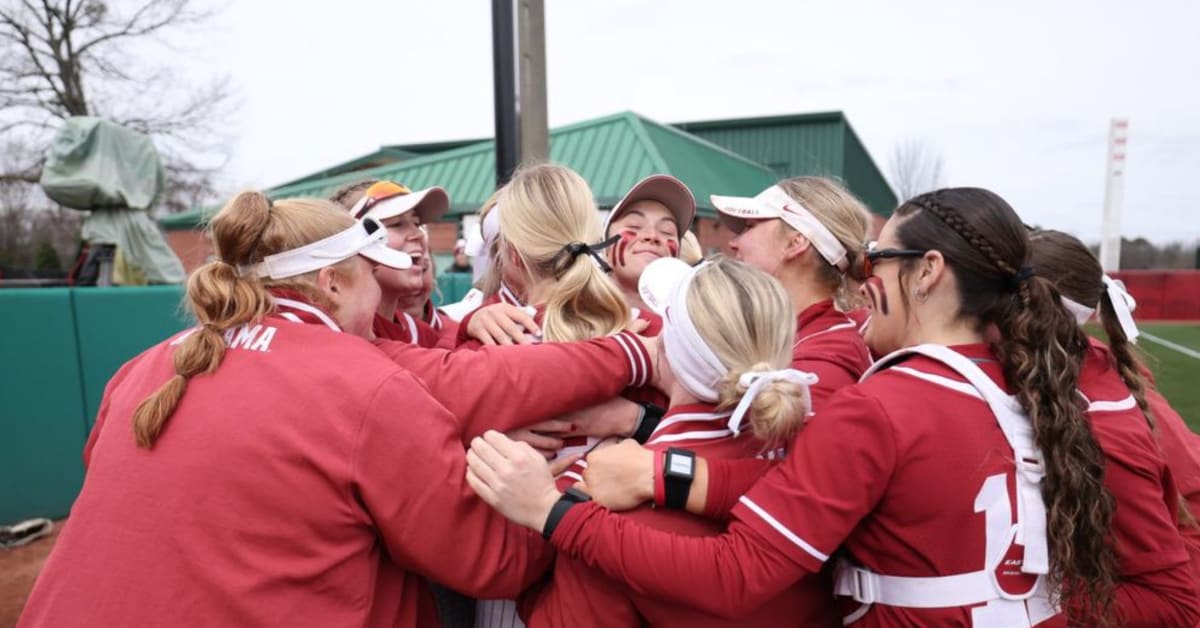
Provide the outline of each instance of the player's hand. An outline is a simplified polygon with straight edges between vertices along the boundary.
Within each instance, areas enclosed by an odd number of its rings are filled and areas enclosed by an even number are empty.
[[[640,411],[638,404],[622,397],[617,397],[600,404],[581,410],[563,415],[562,419],[570,423],[578,433],[589,437],[604,438],[615,436],[623,438],[631,436],[635,430]]]
[[[506,436],[512,440],[528,444],[541,454],[546,460],[551,460],[563,446],[563,437],[573,433],[577,428],[566,420],[551,419],[532,426],[507,432]]]
[[[557,489],[549,465],[533,448],[524,443],[517,443],[492,429],[480,437],[473,438],[467,456],[467,480],[472,489],[487,503],[510,520],[537,531],[543,530],[550,511],[561,495]]]
[[[626,327],[627,330],[636,334],[640,334],[644,330],[649,327],[650,322],[646,320],[638,318],[634,318]]]
[[[521,308],[505,303],[497,303],[477,309],[470,318],[466,332],[468,336],[477,339],[485,345],[502,345],[527,344],[531,342],[526,334],[540,335],[541,331],[531,315]]]
[[[615,445],[596,449],[587,456],[588,465],[582,474],[587,491],[596,502],[614,511],[628,510],[654,498],[654,453],[644,448],[632,439],[626,439]]]

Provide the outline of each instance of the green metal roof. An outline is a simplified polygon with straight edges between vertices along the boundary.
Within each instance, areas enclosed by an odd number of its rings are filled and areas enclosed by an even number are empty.
[[[712,215],[709,194],[754,195],[778,178],[770,169],[718,145],[628,112],[616,114],[555,129],[550,132],[550,160],[573,168],[589,182],[600,207],[611,207],[640,179],[651,174],[666,173],[678,177],[692,189],[702,214]],[[448,190],[452,203],[448,219],[477,211],[495,189],[494,145],[489,140],[397,163],[279,187],[269,190],[273,198],[304,196],[327,197],[344,184],[371,177],[398,181],[414,189],[440,185]],[[185,229],[194,227],[211,217],[217,209],[209,208],[175,215],[159,221],[166,229]]]
[[[897,197],[841,111],[806,114],[679,123],[673,126],[736,152],[770,168],[781,178],[808,175],[830,176],[840,179],[876,213],[889,216],[897,204]]]
[[[324,178],[372,167],[394,163],[420,156],[425,153],[406,150],[402,147],[390,146],[384,146],[377,150],[362,156],[351,159],[325,169],[282,183],[278,187],[288,186],[307,181]]]

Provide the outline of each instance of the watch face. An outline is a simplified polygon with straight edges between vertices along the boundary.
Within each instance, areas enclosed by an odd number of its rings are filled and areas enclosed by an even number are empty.
[[[693,472],[694,460],[691,456],[679,455],[669,455],[666,470],[669,475],[685,477],[693,477]]]

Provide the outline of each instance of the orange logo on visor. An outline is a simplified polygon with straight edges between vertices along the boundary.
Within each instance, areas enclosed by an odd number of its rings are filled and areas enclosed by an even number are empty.
[[[357,203],[353,214],[356,219],[360,219],[365,215],[377,204],[382,201],[399,196],[410,194],[411,190],[405,186],[391,181],[380,181],[367,188],[362,199]]]

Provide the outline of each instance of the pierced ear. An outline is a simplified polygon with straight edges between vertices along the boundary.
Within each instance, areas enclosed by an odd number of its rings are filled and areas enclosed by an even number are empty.
[[[921,260],[920,267],[919,284],[928,291],[931,291],[941,280],[945,276],[946,266],[945,259],[941,252],[936,250],[932,250],[925,253]]]

